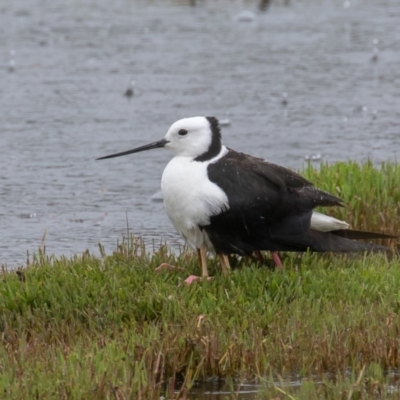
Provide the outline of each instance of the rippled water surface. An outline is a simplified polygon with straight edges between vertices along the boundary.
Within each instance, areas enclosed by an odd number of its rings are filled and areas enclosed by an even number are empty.
[[[1,223],[0,262],[12,267],[24,262],[27,249],[31,253],[37,249],[45,231],[47,252],[68,255],[88,249],[96,252],[98,241],[110,252],[126,231],[126,218],[133,233],[143,235],[147,243],[165,241],[174,247],[180,242],[164,212],[162,202],[151,197],[158,192],[162,171],[171,156],[167,151],[159,150],[106,161],[95,161],[96,157],[124,150],[162,138],[171,124],[178,118],[197,115],[214,115],[230,123],[222,129],[227,146],[294,168],[301,168],[307,156],[328,161],[354,159],[362,162],[369,158],[378,163],[400,157],[400,28],[400,4],[398,0],[330,1],[319,0],[275,2],[264,10],[256,1],[161,1],[107,0],[77,1],[14,0],[0,3],[0,108],[1,112],[0,143],[3,154],[0,161],[0,213]],[[128,98],[123,95],[131,79],[135,80],[134,97]]]
[[[214,382],[208,382],[196,385],[190,390],[190,394],[188,396],[188,400],[198,400],[202,399],[207,400],[229,400],[233,398],[240,400],[257,400],[257,395],[260,391],[261,386],[257,384],[251,384],[247,383],[231,385],[221,382],[222,383]]]

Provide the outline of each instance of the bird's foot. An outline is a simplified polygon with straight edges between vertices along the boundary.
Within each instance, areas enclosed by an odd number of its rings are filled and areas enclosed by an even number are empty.
[[[184,282],[188,285],[192,284],[193,282],[202,281],[204,279],[208,281],[214,279],[211,277],[203,277],[192,275],[190,275]]]
[[[154,270],[158,273],[160,273],[164,271],[169,272],[179,271],[183,271],[186,270],[182,267],[178,267],[167,263],[162,263]],[[191,283],[204,280],[208,281],[214,279],[211,277],[202,277],[194,275],[190,275],[187,279],[184,280],[184,283],[188,285],[193,284]]]
[[[184,271],[184,268],[175,266],[167,263],[163,263],[154,270],[158,273],[159,273],[163,271]]]

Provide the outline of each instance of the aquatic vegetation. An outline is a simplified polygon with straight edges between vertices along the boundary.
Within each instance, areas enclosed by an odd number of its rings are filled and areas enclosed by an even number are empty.
[[[135,399],[186,398],[193,382],[211,377],[241,380],[261,380],[260,398],[375,398],[397,398],[391,382],[400,365],[400,259],[398,255],[368,254],[335,255],[331,254],[288,254],[284,256],[284,271],[275,271],[245,260],[238,260],[235,268],[227,278],[221,276],[217,261],[210,261],[210,272],[215,279],[186,286],[183,282],[187,275],[198,271],[197,258],[190,253],[172,254],[164,247],[150,255],[140,240],[132,238],[121,243],[113,254],[107,256],[100,245],[100,257],[85,253],[71,258],[50,256],[41,251],[20,271],[5,271],[0,277],[0,395],[7,399],[54,398]],[[342,195],[350,207],[337,210],[335,216],[347,219],[355,228],[399,233],[400,192],[395,182],[400,182],[400,167],[386,164],[381,171],[370,165],[348,164],[322,165],[320,172],[310,167],[305,173],[319,187]],[[154,270],[163,261],[185,268],[185,272],[175,271],[158,273]],[[285,385],[293,374],[303,378],[298,389]],[[392,240],[393,248],[399,243]]]

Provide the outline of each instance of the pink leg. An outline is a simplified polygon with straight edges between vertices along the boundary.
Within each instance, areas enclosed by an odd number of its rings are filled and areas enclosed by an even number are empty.
[[[203,245],[200,250],[198,248],[198,255],[200,263],[202,267],[202,275],[201,277],[193,275],[190,275],[184,282],[189,285],[197,281],[202,281],[204,278],[208,281],[212,279],[211,277],[208,277],[208,272],[206,258],[206,249]],[[154,270],[158,273],[164,271],[184,271],[184,268],[175,266],[167,263],[163,263]]]
[[[276,265],[277,269],[283,269],[283,265],[281,260],[277,252],[273,251],[271,251],[271,255]]]
[[[180,267],[176,267],[176,266],[165,263],[162,263],[162,264],[154,270],[158,273],[159,273],[163,271],[170,271],[168,272],[177,271],[184,271],[184,268]],[[201,281],[203,278],[199,276],[191,275],[184,281],[184,282],[189,285],[197,281]],[[207,277],[207,280],[211,280],[213,278]]]
[[[161,265],[154,270],[158,273],[159,273],[162,271],[184,271],[184,268],[180,267],[177,267],[173,265],[166,263],[162,263],[163,264],[159,264]]]
[[[206,280],[210,280],[213,278],[208,277],[208,273],[206,257],[206,249],[204,245],[202,245],[200,249],[197,250],[199,260],[202,268],[202,277],[194,276],[195,275],[190,275],[184,282],[189,285],[193,283],[194,282],[203,280],[203,278],[206,278]]]
[[[201,281],[205,278],[206,278],[207,281],[209,281],[213,279],[212,277],[202,277],[193,275],[190,275],[184,282],[189,285],[193,283],[194,282]]]

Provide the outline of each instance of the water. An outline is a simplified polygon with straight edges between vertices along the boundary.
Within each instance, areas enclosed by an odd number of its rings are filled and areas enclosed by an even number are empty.
[[[267,377],[263,384],[251,383],[241,383],[229,384],[226,382],[218,382],[218,380],[212,380],[194,385],[189,392],[188,396],[188,400],[229,400],[233,399],[242,400],[255,400],[265,398],[265,389],[273,387],[284,392],[292,393],[301,390],[302,385],[307,385],[307,382],[312,382],[316,385],[324,385],[328,382],[335,382],[339,386],[344,384],[346,379],[348,381],[354,381],[354,377],[355,371],[351,371],[351,369],[347,369],[344,373],[343,378],[338,378],[328,373],[323,377],[306,377],[302,378],[298,375],[286,376],[282,385],[282,380],[270,381]],[[389,379],[388,383],[383,390],[389,394],[399,394],[399,370],[392,370],[386,373]],[[368,382],[370,378],[364,377],[364,381]],[[290,398],[288,395],[282,398]]]
[[[164,1],[105,0],[77,1],[14,0],[0,4],[0,108],[1,112],[0,145],[3,152],[0,162],[0,213],[1,223],[0,262],[12,268],[24,262],[27,250],[31,253],[37,249],[44,234],[47,252],[68,255],[88,249],[96,253],[100,241],[109,253],[126,232],[127,218],[131,233],[143,235],[147,243],[167,241],[172,247],[181,243],[165,214],[162,203],[151,197],[158,192],[162,171],[171,156],[166,151],[156,150],[113,160],[95,161],[96,157],[124,150],[162,138],[171,124],[183,116],[214,115],[227,121],[222,135],[228,146],[296,169],[304,165],[306,157],[330,161],[354,159],[361,162],[371,158],[375,163],[399,159],[400,75],[400,4],[397,0],[333,1],[277,2],[268,7],[268,2],[236,1]],[[134,79],[134,96],[129,98],[123,95]]]
[[[191,389],[188,396],[188,400],[197,400],[201,399],[208,400],[230,400],[233,398],[240,400],[253,400],[257,399],[257,393],[259,393],[261,387],[260,384],[256,384],[246,383],[230,385],[225,382],[204,382],[196,385]]]

